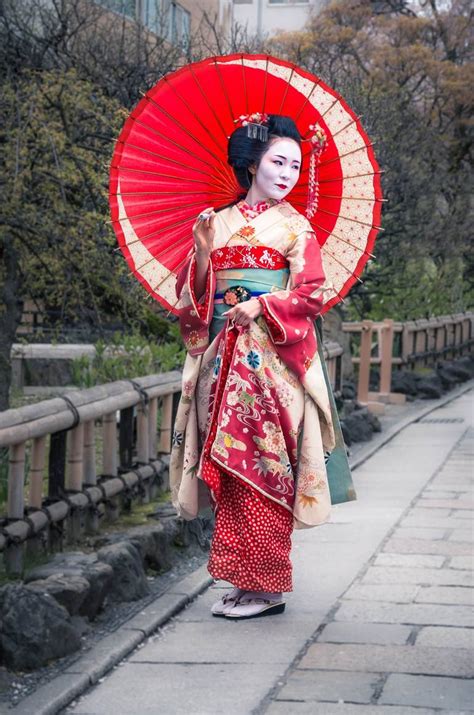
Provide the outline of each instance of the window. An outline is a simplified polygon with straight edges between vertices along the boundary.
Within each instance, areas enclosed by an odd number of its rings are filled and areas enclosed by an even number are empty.
[[[136,18],[136,0],[98,0],[98,4],[99,4],[105,8],[134,19]]]
[[[162,0],[162,11],[165,22],[163,23],[166,30],[166,36],[172,44],[178,45],[185,51],[187,50],[190,36],[191,16],[187,10],[177,3],[167,0]]]
[[[267,0],[270,5],[283,5],[300,4],[309,4],[309,0]]]

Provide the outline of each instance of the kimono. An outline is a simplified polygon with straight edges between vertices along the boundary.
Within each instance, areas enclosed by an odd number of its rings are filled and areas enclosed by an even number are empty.
[[[182,395],[176,416],[170,465],[170,482],[173,504],[182,517],[193,520],[206,505],[214,507],[216,522],[208,567],[211,574],[246,590],[292,591],[290,554],[292,528],[311,528],[329,520],[331,500],[325,461],[336,445],[333,416],[314,324],[322,306],[326,286],[319,244],[310,223],[286,201],[269,200],[252,209],[243,202],[217,212],[215,237],[208,267],[206,291],[202,299],[195,295],[194,280],[196,264],[192,253],[178,276],[177,287],[180,328],[188,352],[183,370]],[[258,297],[263,313],[247,327],[239,326],[221,315],[241,298]]]

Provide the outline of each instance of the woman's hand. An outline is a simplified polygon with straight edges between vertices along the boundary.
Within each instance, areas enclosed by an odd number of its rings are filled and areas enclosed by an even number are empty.
[[[257,298],[252,298],[249,300],[238,304],[229,310],[223,313],[222,315],[227,317],[234,322],[235,325],[248,326],[252,320],[262,314],[262,306]]]
[[[193,233],[196,255],[205,259],[207,259],[212,251],[215,232],[214,222],[216,214],[212,206],[203,210],[199,215],[193,227]],[[206,218],[202,218],[203,215],[208,217]]]

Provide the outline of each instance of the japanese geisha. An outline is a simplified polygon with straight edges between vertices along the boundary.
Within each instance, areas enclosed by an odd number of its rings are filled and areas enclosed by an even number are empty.
[[[335,446],[334,421],[314,324],[323,304],[325,282],[320,247],[310,222],[284,199],[299,179],[302,158],[300,134],[292,118],[276,115],[245,116],[228,141],[228,160],[246,197],[221,211],[211,208],[199,215],[193,229],[194,247],[178,277],[177,287],[180,328],[187,352],[183,373],[182,394],[175,423],[170,469],[172,499],[177,511],[186,519],[193,519],[209,504],[215,512],[215,526],[207,568],[214,578],[228,581],[234,588],[211,607],[214,616],[245,618],[281,613],[285,607],[283,593],[292,591],[291,536],[293,528],[310,528],[327,522],[332,508],[325,461]],[[316,134],[315,147],[321,146],[321,136]]]

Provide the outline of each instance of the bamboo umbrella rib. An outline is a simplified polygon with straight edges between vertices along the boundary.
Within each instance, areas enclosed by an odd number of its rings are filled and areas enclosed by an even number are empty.
[[[134,172],[150,174],[162,178],[168,179],[172,179],[179,182],[183,181],[184,178],[160,172],[146,171],[142,170],[138,170],[123,166],[119,164],[111,166],[112,168]],[[217,185],[224,193],[228,193],[228,186],[223,179]],[[187,177],[185,182],[199,183],[203,182],[197,179],[192,179]],[[221,175],[214,175],[213,179],[215,184],[217,178],[221,179]]]
[[[266,96],[267,92],[268,66],[269,68],[269,58],[267,54],[266,59],[266,65],[264,75],[264,84],[263,95],[262,106],[261,113],[265,113]]]
[[[176,196],[176,191],[151,191],[129,192],[122,191],[120,192],[110,192],[110,196],[128,196],[132,197],[133,196],[137,197],[144,196],[168,196],[166,195]],[[184,190],[180,190],[179,195],[190,195],[194,196],[202,194],[207,197],[209,193],[208,191],[201,191],[203,192],[189,190],[189,191]]]
[[[310,99],[317,86],[319,86],[321,80],[318,77],[318,80],[313,86],[308,96],[303,98],[303,103],[300,108],[296,114],[294,118],[295,123],[298,121],[304,109],[309,102]],[[309,131],[309,127],[306,133],[308,134],[310,130]]]
[[[171,88],[174,93],[186,108],[187,110],[194,118],[199,124],[209,137],[217,146],[218,150],[222,149],[221,145],[206,125],[200,118],[199,116],[185,101],[170,81],[169,81],[166,76],[162,79],[166,82],[167,86]]]
[[[361,283],[363,283],[364,282],[343,263],[332,254],[332,252],[327,249],[326,248],[326,253],[331,256],[331,258],[337,262],[346,272],[355,278]]]
[[[334,237],[335,239],[344,243],[348,245],[366,255],[372,258],[375,258],[374,254],[371,253],[366,250],[365,247],[361,247],[342,237],[334,233],[333,231],[326,229],[318,224],[315,224],[316,228],[328,234],[328,236]],[[325,243],[322,247],[324,248]]]
[[[222,90],[224,96],[229,110],[229,115],[232,122],[234,122],[235,116],[234,118],[234,113],[230,101],[230,99],[225,89],[225,85],[223,81],[219,66],[216,60],[214,60],[214,67],[216,71]]]
[[[343,154],[339,154],[338,156],[319,163],[319,167],[326,166],[331,163],[335,161],[339,161],[347,156],[349,156],[362,150],[366,150],[372,147],[374,145],[371,143],[365,144],[357,148]],[[346,178],[348,177],[343,177]]]
[[[335,132],[332,133],[332,138],[336,137],[337,136],[346,130],[350,127],[360,119],[362,115],[358,115],[358,116],[352,119],[344,126]]]
[[[160,138],[172,144],[179,149],[183,149],[181,145],[169,136],[164,135],[160,132],[143,121],[132,116],[130,116],[129,120],[145,128],[149,132],[154,134]],[[212,164],[190,150],[186,148],[186,152],[191,156],[197,160],[207,165],[211,168],[213,168]]]
[[[247,115],[249,113],[248,96],[246,81],[245,66],[244,61],[244,57],[245,56],[241,55],[241,63],[243,80],[244,88],[244,94],[246,106],[246,111]]]
[[[122,141],[118,139],[117,143],[137,150],[150,155],[157,158],[176,165],[183,168],[183,163],[176,160],[140,146],[127,141],[127,142]],[[213,175],[205,171],[196,167],[190,166],[186,166],[186,170],[191,170],[203,176],[210,177]]]
[[[290,76],[286,83],[284,93],[284,95],[279,108],[278,114],[281,114],[288,94],[289,88],[291,85],[292,80],[295,70],[292,66]]]
[[[130,220],[131,219],[139,219],[157,215],[165,213],[169,213],[169,207],[164,209],[157,209],[153,211],[141,214],[127,214],[127,216],[109,221],[106,223],[112,223]],[[191,208],[195,207],[202,206],[202,201],[198,201],[196,202],[190,203],[180,206],[180,210],[183,208]]]
[[[341,182],[341,181],[345,182],[348,180],[359,178],[372,177],[375,175],[379,175],[384,173],[382,169],[381,171],[373,171],[361,174],[349,176],[350,175],[346,175],[342,177],[338,177],[323,179],[318,179],[318,184],[336,182]]]
[[[142,242],[154,236],[159,235],[165,231],[169,231],[171,229],[180,227],[192,220],[193,219],[187,218],[178,221],[156,230],[146,235],[128,242],[125,244],[128,246],[138,242]]]
[[[205,146],[200,142],[196,138],[193,134],[182,125],[177,118],[171,115],[162,107],[155,102],[149,95],[145,95],[145,99],[156,107],[160,112],[166,116],[169,121],[177,126],[201,148],[205,148],[211,157],[220,162],[221,158],[215,153],[211,150],[209,146]]]
[[[194,80],[200,92],[207,104],[212,113],[222,132],[227,141],[227,133],[222,124],[220,119],[216,113],[214,109],[210,103],[207,95],[202,88],[196,76],[192,65],[189,65],[189,69]]]
[[[318,211],[327,215],[328,215],[351,222],[354,222],[359,224],[365,226],[379,230],[384,230],[383,227],[377,226],[372,223],[368,223],[351,217],[349,217],[339,213],[339,214],[325,210],[318,206]]]

